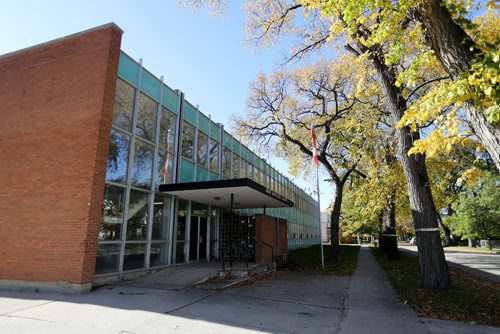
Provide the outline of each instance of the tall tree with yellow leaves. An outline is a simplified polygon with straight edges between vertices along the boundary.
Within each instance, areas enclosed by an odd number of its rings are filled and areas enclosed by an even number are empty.
[[[360,117],[369,112],[373,114],[375,123],[377,111],[376,96],[362,96],[355,92],[355,81],[358,75],[354,57],[344,57],[334,62],[323,60],[309,66],[290,71],[276,71],[269,76],[261,74],[251,84],[247,104],[247,115],[236,118],[237,132],[257,147],[269,147],[274,154],[279,153],[288,160],[293,174],[300,174],[312,168],[311,119],[315,118],[315,129],[317,140],[317,152],[319,162],[328,175],[328,180],[335,185],[331,218],[332,251],[331,258],[333,262],[339,261],[339,223],[344,187],[351,175],[356,174],[365,177],[358,167],[362,152],[361,147],[365,141],[369,140],[373,129],[372,122],[361,121]]]

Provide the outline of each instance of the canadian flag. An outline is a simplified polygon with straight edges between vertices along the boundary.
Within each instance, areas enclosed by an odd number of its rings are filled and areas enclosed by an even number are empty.
[[[313,161],[316,167],[318,167],[319,162],[316,148],[317,144],[316,145],[315,127],[315,123],[314,118],[313,116],[311,123],[311,131],[312,143]]]

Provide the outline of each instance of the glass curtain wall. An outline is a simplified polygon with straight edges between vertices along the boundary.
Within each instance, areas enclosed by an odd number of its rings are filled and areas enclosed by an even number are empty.
[[[155,78],[122,52],[120,56],[119,75],[116,86],[112,128],[110,138],[102,216],[99,234],[99,242],[96,266],[96,275],[114,274],[170,264],[172,205],[171,197],[158,193],[159,184],[173,182],[178,96],[175,92]]]
[[[267,213],[287,220],[289,224],[289,248],[297,248],[318,242],[317,202],[223,129],[221,125],[212,121],[187,101],[181,103],[181,94],[171,89],[122,52],[120,59],[108,156],[102,218],[99,234],[99,244],[96,268],[96,275],[118,273],[183,262],[187,261],[189,247],[190,209],[192,203],[185,201],[176,201],[158,192],[158,185],[174,182],[187,182],[247,177],[292,200],[295,204],[295,208],[281,209],[269,209]],[[205,232],[210,236],[210,243],[207,247],[211,255],[216,254],[218,228],[216,211],[210,210],[210,231]],[[262,208],[245,210],[250,213],[260,213]]]

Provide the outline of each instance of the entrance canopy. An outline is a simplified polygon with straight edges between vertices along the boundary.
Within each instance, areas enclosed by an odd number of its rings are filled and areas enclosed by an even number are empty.
[[[252,208],[260,208],[265,207],[269,208],[286,207],[293,207],[294,203],[290,200],[270,190],[250,179],[245,178],[211,181],[165,184],[159,186],[159,191],[167,194],[174,195],[182,199],[189,200],[218,207],[227,208],[231,208],[231,194],[235,195],[234,196],[233,208],[237,209]]]

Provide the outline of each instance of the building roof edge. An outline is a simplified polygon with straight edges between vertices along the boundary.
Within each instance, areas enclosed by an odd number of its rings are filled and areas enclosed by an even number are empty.
[[[112,28],[118,30],[122,35],[124,31],[114,22],[110,22],[105,24],[88,29],[75,33],[61,37],[45,42],[24,48],[7,53],[0,55],[0,59],[9,57],[13,55],[21,53],[44,46],[59,42],[63,40],[73,38],[78,36],[96,31]]]

